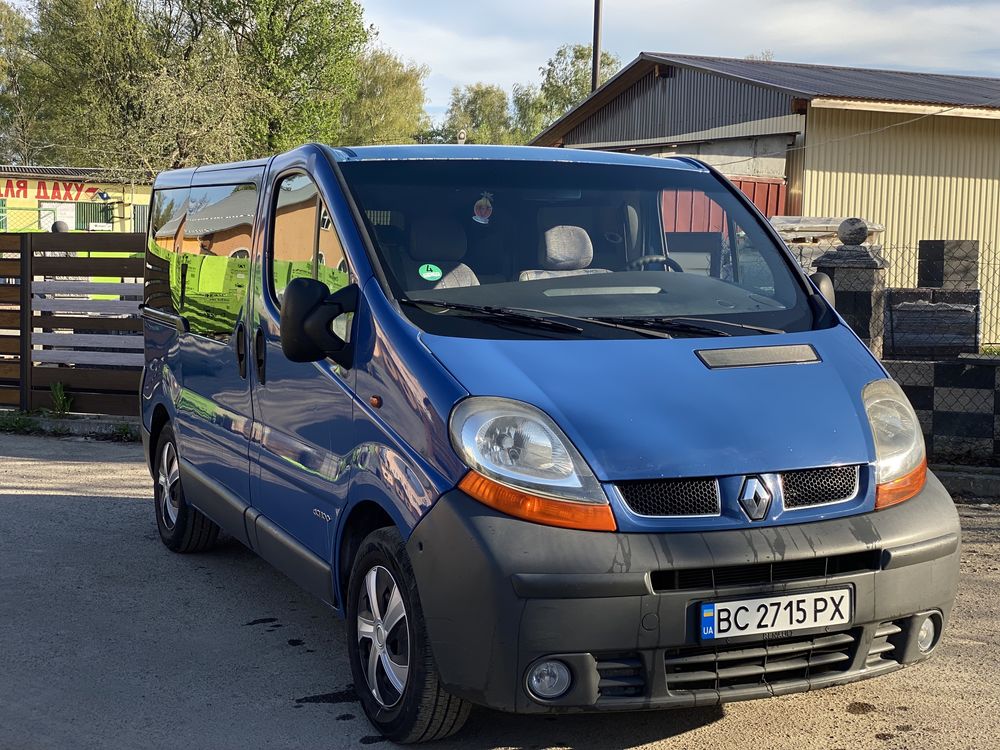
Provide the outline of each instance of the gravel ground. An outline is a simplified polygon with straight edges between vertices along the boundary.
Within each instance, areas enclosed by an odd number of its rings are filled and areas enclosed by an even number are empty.
[[[342,622],[235,541],[205,555],[177,556],[159,543],[153,519],[150,482],[137,445],[0,435],[0,749],[47,748],[184,748],[349,748],[380,743],[352,697]],[[736,748],[743,750],[834,748],[996,748],[1000,739],[1000,506],[961,506],[965,538],[962,584],[956,614],[942,647],[931,662],[869,682],[776,700],[734,704],[718,709],[599,716],[521,717],[476,709],[459,737],[436,748]]]

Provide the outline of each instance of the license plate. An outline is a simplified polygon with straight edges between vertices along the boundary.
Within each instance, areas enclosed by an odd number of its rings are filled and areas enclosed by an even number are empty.
[[[701,640],[709,640],[775,633],[821,627],[849,624],[852,611],[852,588],[840,589],[730,601],[704,603],[700,604]]]

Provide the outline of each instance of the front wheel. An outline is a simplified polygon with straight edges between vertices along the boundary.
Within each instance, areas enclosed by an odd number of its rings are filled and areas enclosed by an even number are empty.
[[[458,731],[466,721],[470,707],[467,702],[446,692],[441,686],[429,644],[412,568],[402,539],[394,528],[381,528],[369,534],[362,543],[355,559],[349,582],[347,602],[348,647],[355,688],[368,719],[387,738],[398,743],[413,743],[443,739]]]

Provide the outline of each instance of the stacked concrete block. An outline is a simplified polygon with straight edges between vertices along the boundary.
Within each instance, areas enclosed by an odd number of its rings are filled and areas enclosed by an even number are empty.
[[[995,361],[966,361],[884,360],[883,364],[907,395],[915,409],[924,434],[929,456],[932,460],[979,463],[994,463],[1000,456],[1000,400],[996,396],[1000,383],[1000,368]]]
[[[918,242],[918,286],[939,289],[964,291],[978,288],[979,268],[979,242],[970,240],[926,240]]]
[[[886,293],[886,319],[883,357],[948,357],[978,353],[981,327],[980,315],[982,292],[978,289],[959,291],[929,288],[903,289],[891,288]]]

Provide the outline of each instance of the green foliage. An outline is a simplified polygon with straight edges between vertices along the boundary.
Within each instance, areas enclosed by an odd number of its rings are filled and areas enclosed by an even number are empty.
[[[204,10],[206,21],[215,23],[226,31],[241,63],[242,72],[257,88],[249,118],[251,142],[270,154],[308,141],[335,142],[339,139],[341,104],[353,96],[357,83],[357,59],[368,40],[369,30],[364,26],[361,6],[352,0],[194,0],[185,0],[195,7]]]
[[[546,127],[582,101],[590,94],[592,71],[592,45],[567,44],[558,48],[555,54],[540,70],[541,76],[540,95],[543,102],[544,119],[542,125]],[[620,67],[620,59],[609,53],[602,51],[599,82],[603,84],[615,74]]]
[[[124,423],[119,423],[114,426],[108,436],[113,440],[120,442],[134,442],[138,441],[138,435],[131,425]]]
[[[500,86],[477,83],[461,88],[457,87],[453,90],[443,129],[443,139],[447,142],[456,143],[459,131],[464,129],[467,134],[467,142],[481,144],[504,144],[515,143],[520,140],[513,131],[511,114],[506,92]]]
[[[342,103],[352,99],[357,83],[357,60],[371,32],[364,25],[361,8],[355,0],[38,0],[29,18],[0,0],[0,153],[7,161],[105,167],[125,180],[167,168],[269,154],[310,140],[339,141]]]
[[[454,89],[443,126],[437,133],[429,134],[428,139],[455,143],[459,129],[466,129],[469,143],[524,144],[586,98],[590,92],[592,58],[590,45],[567,44],[558,48],[553,57],[540,69],[540,84],[515,84],[509,99],[501,87],[479,83]],[[605,82],[617,72],[621,63],[613,54],[601,52],[601,83]]]
[[[53,406],[52,411],[55,416],[61,417],[66,415],[71,409],[73,401],[73,397],[66,393],[64,386],[61,382],[55,382],[50,385],[51,398]]]
[[[0,0],[0,161],[102,167],[125,183],[164,169],[268,155],[310,141],[336,143],[455,142],[459,129],[468,131],[468,143],[525,143],[589,94],[590,46],[564,44],[540,70],[539,82],[514,86],[510,94],[498,86],[478,83],[455,89],[444,122],[432,128],[424,110],[427,67],[402,60],[389,50],[371,44],[377,32],[365,24],[359,0],[36,0],[30,5]],[[614,55],[602,54],[602,81],[610,77],[620,65]]]
[[[429,119],[425,112],[425,96],[424,82],[430,70],[425,66],[405,62],[389,50],[379,47],[370,47],[360,58],[358,64],[358,86],[354,97],[345,104],[342,111],[343,129],[340,142],[351,145],[413,143],[429,126]]]
[[[14,411],[0,411],[0,432],[14,433],[19,434],[31,434],[36,432],[40,429],[37,421],[24,412]]]
[[[31,31],[31,21],[17,8],[4,0],[0,0],[0,162],[31,163],[45,156],[46,146],[39,136],[41,127],[46,118],[49,103],[41,93],[38,82],[43,67],[28,53],[27,44]]]

